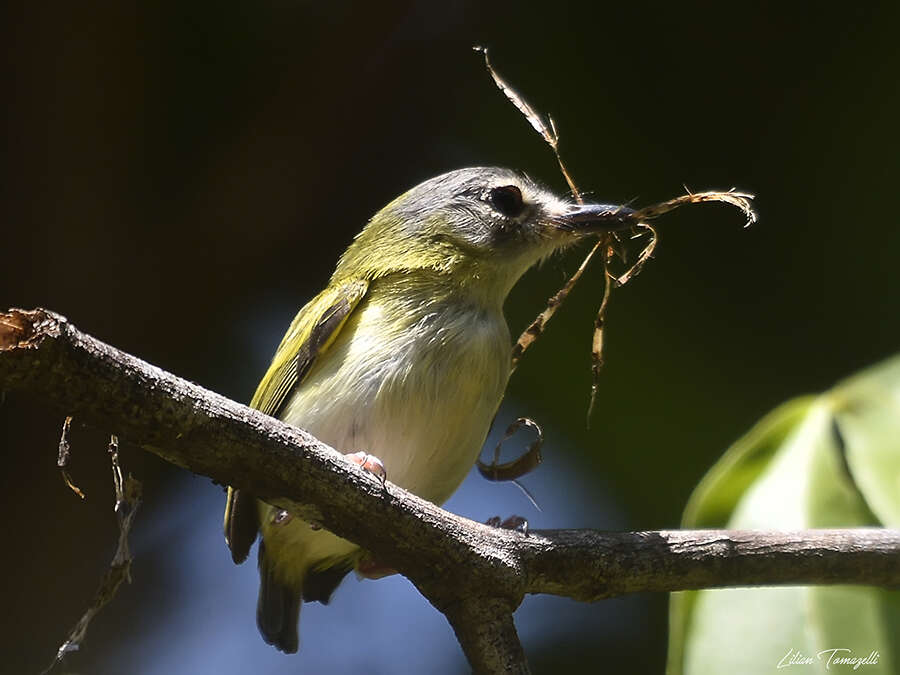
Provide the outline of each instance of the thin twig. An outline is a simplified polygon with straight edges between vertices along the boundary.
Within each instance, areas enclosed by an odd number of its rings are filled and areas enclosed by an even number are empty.
[[[608,590],[612,581],[601,563],[638,551],[653,551],[660,564],[673,554],[702,572],[704,583],[712,585],[702,561],[768,553],[786,556],[796,550],[811,558],[803,573],[773,568],[765,572],[771,583],[831,581],[900,585],[900,530],[809,531],[790,535],[760,532],[742,534],[747,550],[733,547],[730,532],[606,533],[587,531],[532,532],[527,538],[453,515],[387,481],[386,485],[344,459],[304,431],[229,400],[124,353],[78,330],[64,318],[45,310],[11,310],[28,326],[27,336],[0,351],[0,380],[9,391],[26,390],[69,409],[87,424],[116,427],[135,444],[179,466],[263,496],[295,513],[363,546],[385,562],[418,581],[447,583],[447,576],[463,579],[459,593],[477,587],[491,587],[495,593],[546,592],[579,597]],[[629,592],[668,584],[639,565],[633,569],[616,569],[616,587]],[[845,555],[873,558],[865,565],[842,567],[838,577],[828,570]],[[743,581],[733,570],[722,577],[731,585]],[[691,541],[697,542],[696,557],[688,555]],[[574,563],[564,571],[560,563],[567,558]],[[764,583],[761,573],[751,583]],[[680,550],[670,548],[673,541],[679,542]]]

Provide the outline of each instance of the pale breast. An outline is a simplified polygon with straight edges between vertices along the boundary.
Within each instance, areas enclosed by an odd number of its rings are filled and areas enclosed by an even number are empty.
[[[390,480],[425,498],[440,503],[447,499],[461,482],[477,457],[506,386],[509,372],[510,336],[500,309],[487,309],[464,301],[404,298],[400,306],[391,296],[373,294],[361,303],[339,335],[289,400],[282,415],[284,420],[302,427],[341,452],[367,451],[383,460]]]

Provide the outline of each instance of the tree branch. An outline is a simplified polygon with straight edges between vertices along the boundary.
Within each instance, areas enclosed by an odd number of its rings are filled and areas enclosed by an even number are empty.
[[[507,600],[485,597],[474,600],[468,598],[450,605],[442,610],[452,627],[474,672],[479,673],[501,673],[517,675],[525,675],[530,672],[513,620],[512,613],[515,609]]]
[[[368,549],[382,563],[404,573],[449,620],[473,667],[480,672],[528,672],[510,615],[526,593],[548,593],[589,601],[640,591],[671,591],[735,585],[814,584],[837,583],[900,586],[900,530],[819,530],[799,532],[677,531],[617,533],[577,530],[532,531],[528,534],[488,527],[449,513],[390,483],[384,484],[305,432],[192,384],[80,332],[63,317],[41,309],[0,314],[0,388],[34,392],[83,420],[140,446],[181,467],[249,491]]]

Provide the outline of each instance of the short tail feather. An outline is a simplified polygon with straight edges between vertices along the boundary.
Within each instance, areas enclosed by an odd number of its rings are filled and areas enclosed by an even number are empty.
[[[240,565],[248,556],[252,545],[257,537],[258,523],[256,500],[253,496],[229,487],[228,489],[224,521],[224,528],[226,541],[231,551],[234,562]]]
[[[302,596],[304,601],[309,602],[316,601],[327,605],[333,592],[353,567],[348,563],[315,571],[308,572],[303,585]]]

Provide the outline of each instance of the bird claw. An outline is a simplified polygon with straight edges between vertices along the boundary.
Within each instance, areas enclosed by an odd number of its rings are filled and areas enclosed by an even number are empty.
[[[274,525],[283,525],[291,521],[293,517],[289,512],[283,509],[278,509],[273,511],[271,517],[271,523]]]
[[[513,515],[503,520],[501,520],[500,516],[494,516],[485,521],[485,524],[494,527],[505,529],[518,531],[527,536],[528,532],[528,521],[523,517],[517,515]]]
[[[362,469],[375,476],[381,481],[382,485],[386,483],[387,475],[386,470],[384,465],[380,459],[373,455],[359,451],[361,452],[349,453],[345,455],[348,460],[361,467]]]

